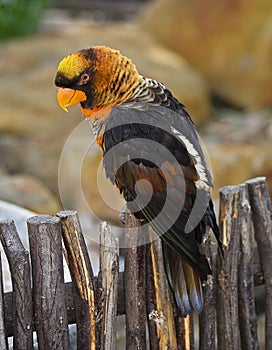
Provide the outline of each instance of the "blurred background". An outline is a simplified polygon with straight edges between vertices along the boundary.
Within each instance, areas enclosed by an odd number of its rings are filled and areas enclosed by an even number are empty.
[[[77,169],[78,148],[82,147],[82,133],[73,133],[82,120],[78,106],[70,109],[68,115],[58,107],[56,100],[56,89],[53,82],[58,63],[67,54],[92,45],[101,44],[117,48],[133,60],[141,74],[154,78],[165,84],[188,109],[206,147],[214,178],[214,200],[218,199],[218,189],[224,185],[238,184],[257,176],[266,176],[272,194],[272,162],[271,158],[272,144],[272,4],[270,0],[68,0],[0,0],[0,199],[23,207],[38,213],[54,214],[64,206],[69,209],[84,210],[79,188],[73,184],[72,173],[81,171],[81,183],[85,198],[95,218],[118,222],[118,212],[105,204],[97,185],[97,169],[101,159],[101,152],[95,147],[85,154],[81,169]],[[58,183],[58,174],[60,159],[65,143],[72,138],[73,142],[61,170],[66,182],[65,203],[61,202]],[[83,224],[92,222],[89,210],[87,219],[83,217]],[[85,125],[87,132],[84,141],[91,135],[87,121]]]
[[[67,1],[61,0],[0,0],[0,98],[1,102],[0,125],[0,199],[15,203],[39,213],[54,213],[61,208],[58,187],[58,170],[60,155],[66,140],[74,129],[82,120],[79,108],[71,108],[68,114],[64,113],[56,103],[56,89],[53,82],[58,62],[69,53],[91,45],[102,44],[117,48],[133,60],[142,74],[160,80],[184,103],[191,115],[206,146],[210,160],[215,183],[214,198],[218,197],[218,189],[225,185],[237,184],[256,176],[266,176],[272,190],[272,121],[271,117],[272,97],[271,93],[272,79],[272,4],[270,0],[208,0],[204,2],[199,0],[120,0],[116,1],[74,0]],[[103,219],[117,221],[117,212],[104,205],[96,185],[97,169],[101,155],[98,148],[85,157],[82,174],[82,183],[87,202],[91,201],[92,210]],[[77,191],[71,183],[67,207],[77,209]],[[71,153],[70,165],[67,169],[67,176],[73,167],[76,151]]]

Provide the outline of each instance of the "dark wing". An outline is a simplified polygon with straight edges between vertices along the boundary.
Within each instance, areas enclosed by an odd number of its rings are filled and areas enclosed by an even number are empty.
[[[207,224],[214,225],[215,220],[210,199],[211,177],[206,165],[195,128],[187,114],[176,113],[169,108],[148,103],[132,103],[114,108],[107,119],[103,136],[104,165],[107,177],[117,186],[127,202],[130,209],[136,216],[149,222],[170,248],[180,255],[203,277],[210,273],[210,267],[205,257],[200,253],[199,248]]]

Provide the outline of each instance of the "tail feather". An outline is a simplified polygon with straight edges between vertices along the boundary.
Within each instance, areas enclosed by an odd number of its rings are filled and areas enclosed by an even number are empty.
[[[179,275],[177,279],[177,277],[172,275],[173,267],[170,267],[170,273],[172,276],[172,279],[174,282],[172,287],[174,292],[176,301],[178,306],[182,312],[183,315],[186,315],[191,312],[191,308],[190,295],[188,292],[186,280],[183,269],[179,267]],[[176,264],[179,265],[181,264]]]
[[[202,311],[203,305],[204,304],[203,297],[201,280],[197,273],[194,271],[192,267],[188,265],[185,261],[182,261],[182,265],[184,273],[186,284],[187,290],[189,294],[189,296],[190,302],[194,310],[199,313]]]
[[[189,264],[182,259],[177,253],[170,248],[164,243],[163,245],[164,259],[166,271],[169,281],[174,293],[177,305],[181,311],[183,316],[185,317],[194,311],[198,313],[202,311],[204,303],[202,289],[202,285],[200,277],[198,275]]]

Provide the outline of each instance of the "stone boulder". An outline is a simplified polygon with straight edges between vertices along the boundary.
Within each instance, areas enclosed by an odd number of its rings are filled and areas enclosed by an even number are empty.
[[[214,197],[218,197],[218,190],[222,187],[228,185],[237,185],[243,183],[249,179],[261,176],[265,176],[267,179],[269,192],[272,194],[272,174],[271,151],[271,143],[247,144],[236,144],[230,143],[223,144],[205,143],[209,154],[214,181],[214,191],[213,193]]]
[[[227,109],[219,112],[217,120],[207,124],[200,132],[205,144],[207,151],[207,157],[210,161],[214,180],[214,196],[218,196],[218,190],[222,187],[228,185],[236,185],[252,178],[262,176],[266,176],[270,194],[272,194],[272,164],[271,160],[272,138],[272,123],[271,112],[267,111],[251,112],[235,112]]]
[[[0,186],[1,190],[0,195],[0,199],[20,206],[28,209],[34,212],[44,214],[54,214],[61,209],[60,204],[53,194],[50,192],[42,182],[33,176],[25,174],[18,174],[14,175],[0,174]]]
[[[184,57],[199,71],[205,76],[211,88],[216,95],[234,106],[250,109],[272,107],[271,91],[272,81],[272,57],[271,53],[272,43],[272,2],[268,0],[237,0],[233,1],[225,0],[214,0],[204,1],[194,0],[190,1],[182,0],[161,0],[151,3],[150,9],[146,11],[143,26],[147,31],[153,34],[156,39],[178,52]]]

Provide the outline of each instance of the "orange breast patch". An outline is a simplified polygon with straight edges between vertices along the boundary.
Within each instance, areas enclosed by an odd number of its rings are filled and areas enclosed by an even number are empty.
[[[99,119],[104,119],[108,117],[112,109],[112,106],[108,106],[106,107],[90,109],[87,109],[81,108],[82,113],[85,118],[90,118],[92,122],[93,121]]]

